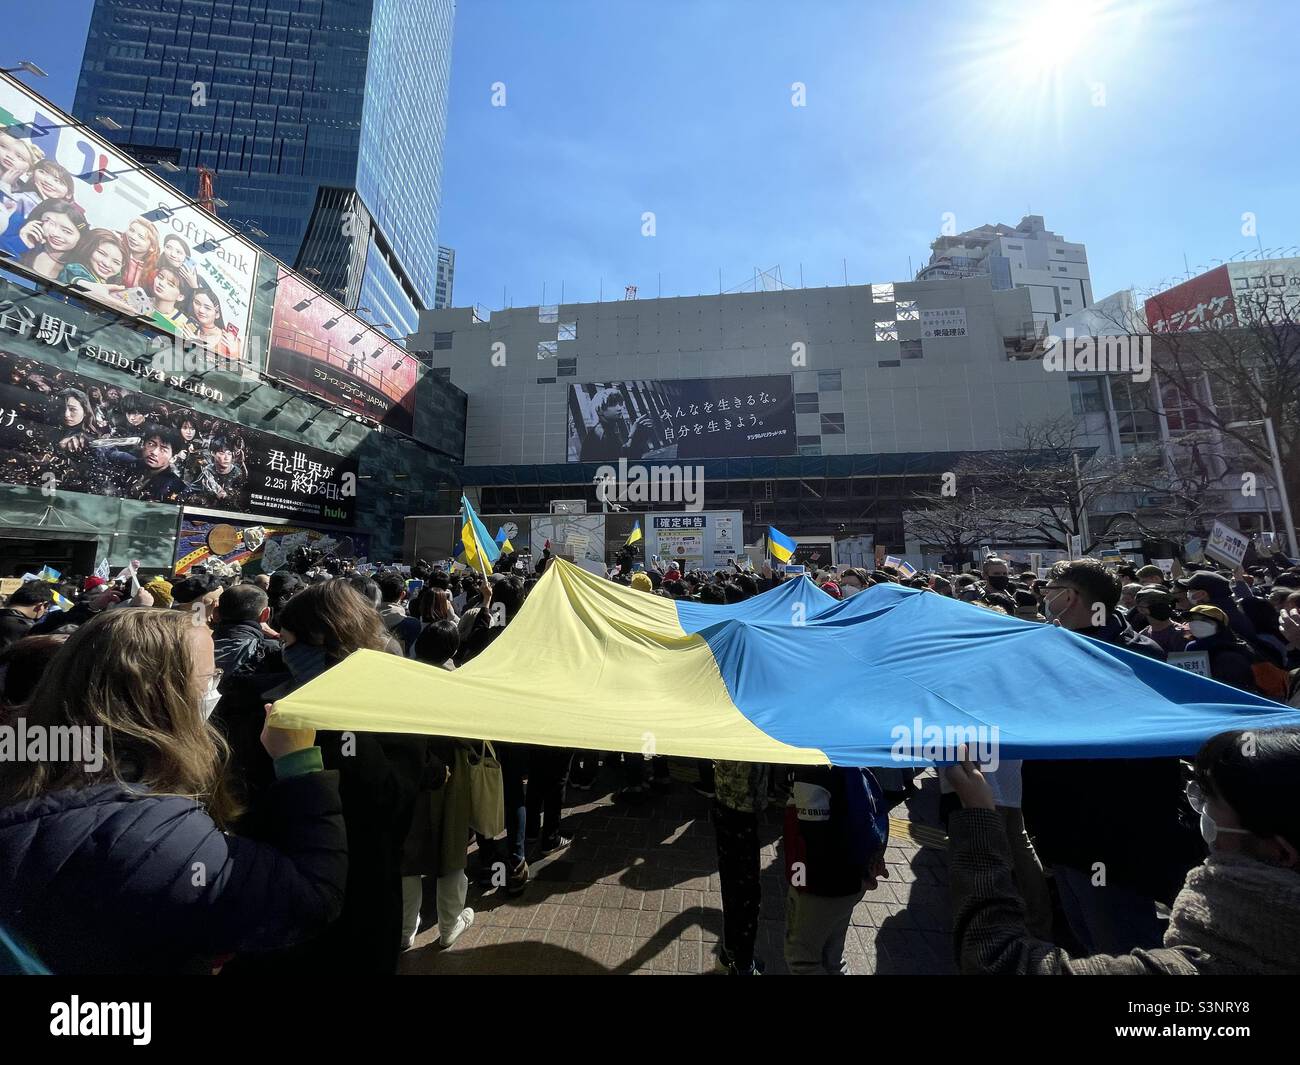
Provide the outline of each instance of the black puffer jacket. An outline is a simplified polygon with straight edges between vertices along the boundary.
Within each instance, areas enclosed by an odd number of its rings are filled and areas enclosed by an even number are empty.
[[[1107,884],[1122,886],[1153,899],[1171,903],[1190,868],[1204,858],[1204,846],[1198,832],[1187,819],[1182,772],[1177,758],[1147,758],[1139,759],[1099,759],[1027,760],[1022,766],[1023,814],[1043,862],[1092,872],[1098,862],[1106,868]],[[1081,630],[1081,634],[1164,662],[1166,655],[1156,642],[1135,632],[1116,612],[1102,626]]]
[[[281,781],[269,790],[267,816],[274,829],[266,843],[224,834],[198,804],[188,798],[134,791],[114,782],[54,792],[0,809],[0,921],[53,972],[73,974],[148,974],[208,971],[213,958],[234,952],[266,950],[292,944],[320,930],[340,913],[347,870],[347,852],[337,774],[317,771]]]

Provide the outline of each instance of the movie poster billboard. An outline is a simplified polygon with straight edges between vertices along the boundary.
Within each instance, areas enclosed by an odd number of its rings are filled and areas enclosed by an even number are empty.
[[[183,195],[88,130],[67,127],[73,120],[6,76],[0,75],[0,255],[52,283],[64,286],[169,333],[200,342],[209,352],[228,360],[244,359],[257,258],[256,249],[209,213],[189,203]]]
[[[422,369],[416,358],[281,266],[279,270],[267,373],[407,435],[412,434],[415,403],[415,391]]]
[[[344,557],[364,558],[369,556],[371,537],[367,534],[342,535],[326,530],[295,525],[257,524],[243,523],[207,513],[192,513],[187,510],[182,517],[175,551],[174,572],[179,576],[187,575],[195,566],[210,564],[214,558],[229,564],[238,563],[245,576],[273,572],[282,567],[298,546]],[[209,533],[219,525],[233,526],[239,539],[233,550],[215,555],[209,544]]]
[[[788,374],[754,377],[573,384],[569,394],[567,456],[569,462],[609,462],[621,459],[686,459],[791,455],[797,453],[792,385]]]
[[[111,385],[30,358],[0,351],[0,481],[39,488],[52,497],[59,492],[75,492],[329,524],[352,525],[355,515],[357,462],[196,411],[182,404]]]

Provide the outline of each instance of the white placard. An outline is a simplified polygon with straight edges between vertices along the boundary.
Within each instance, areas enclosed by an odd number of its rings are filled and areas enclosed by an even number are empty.
[[[1167,657],[1167,663],[1208,678],[1211,677],[1209,657],[1208,652],[1204,651],[1188,652],[1170,652]]]
[[[1246,536],[1220,521],[1216,521],[1204,549],[1206,555],[1234,568],[1240,565],[1250,543]]]

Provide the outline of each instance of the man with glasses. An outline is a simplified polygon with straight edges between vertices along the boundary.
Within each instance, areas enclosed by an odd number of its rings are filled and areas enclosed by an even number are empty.
[[[1025,761],[1023,768],[1023,812],[1041,860],[1052,868],[1063,911],[1073,934],[1087,953],[1124,954],[1136,947],[1159,947],[1166,924],[1157,917],[1156,902],[1171,903],[1188,871],[1205,853],[1197,835],[1181,816],[1183,780],[1176,758],[1091,760]],[[1117,609],[1122,586],[1096,559],[1080,559],[1055,563],[1043,592],[1046,621],[1126,650],[1163,660],[1166,654],[1154,641],[1133,631]],[[1086,693],[1081,693],[1080,713],[1087,713]]]

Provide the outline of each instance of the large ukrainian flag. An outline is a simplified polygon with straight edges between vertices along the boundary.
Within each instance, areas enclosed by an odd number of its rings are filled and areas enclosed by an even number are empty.
[[[928,758],[899,752],[900,738],[920,743],[931,729],[998,727],[1000,758],[1131,757],[1190,754],[1217,731],[1300,723],[1295,711],[1185,671],[1057,628],[995,614],[925,591],[883,584],[837,602],[802,577],[748,601],[724,606],[679,602],[623,587],[557,559],[499,638],[481,655],[454,672],[383,653],[362,650],[276,704],[270,721],[283,726],[441,735],[568,747],[774,763],[864,766],[924,764]]]

